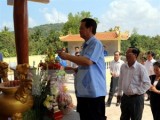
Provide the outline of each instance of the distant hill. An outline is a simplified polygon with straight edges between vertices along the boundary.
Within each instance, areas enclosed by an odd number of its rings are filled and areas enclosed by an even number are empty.
[[[52,30],[60,32],[62,29],[64,25],[64,23],[57,23],[53,24],[46,24],[38,26],[32,27],[34,28],[29,28],[29,33],[32,34],[36,31],[39,30],[42,32],[42,35],[46,36],[49,32],[50,31]]]

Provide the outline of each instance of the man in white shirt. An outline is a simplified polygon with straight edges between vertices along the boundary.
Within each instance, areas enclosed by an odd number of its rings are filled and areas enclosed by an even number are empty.
[[[120,57],[120,52],[119,51],[115,51],[114,54],[114,59],[115,60],[111,61],[110,66],[111,80],[109,94],[108,101],[107,99],[106,106],[109,107],[110,107],[113,96],[116,91],[116,90],[118,86],[118,82],[120,71],[120,69],[121,65],[125,62],[121,60]],[[116,106],[119,106],[120,101],[117,101]]]
[[[153,67],[153,63],[157,61],[154,59],[155,54],[153,53],[155,52],[149,51],[147,53],[147,59],[145,63],[144,64],[145,67],[147,71],[149,76],[151,76],[155,74],[154,71]],[[148,98],[145,100],[148,101],[150,100],[150,91],[145,92],[147,93]]]
[[[153,68],[153,63],[157,61],[153,58],[155,55],[152,51],[148,51],[147,54],[147,59],[144,65],[145,65],[145,67],[147,70],[149,76],[154,75],[155,74]]]
[[[151,86],[150,80],[146,70],[144,66],[141,63],[137,62],[137,58],[140,52],[138,48],[133,47],[129,47],[126,53],[126,57],[127,63],[122,65],[120,70],[120,74],[118,84],[118,93],[117,98],[119,99],[121,98],[121,107],[120,105],[121,111],[121,113],[120,120],[141,120],[142,118],[143,111],[144,107],[144,94]],[[122,93],[123,91],[123,94],[122,99],[121,97]]]

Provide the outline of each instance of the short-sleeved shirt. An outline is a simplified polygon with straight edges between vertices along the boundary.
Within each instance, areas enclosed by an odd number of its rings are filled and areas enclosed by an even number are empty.
[[[104,56],[108,56],[108,51],[106,50],[104,50]]]
[[[103,96],[107,95],[106,94],[106,70],[104,56],[104,51],[102,43],[94,37],[91,37],[88,41],[83,44],[83,48],[81,52],[81,56],[83,56],[89,58],[92,62],[93,60],[93,64],[89,66],[83,66],[79,65],[77,75],[76,73],[75,80],[75,84],[77,97],[89,97],[93,98]]]
[[[124,61],[123,61],[119,59],[118,61],[113,60],[112,62],[111,60],[110,67],[110,71],[113,73],[115,74],[111,77],[118,77],[119,77],[120,73],[120,69],[122,64],[124,64]],[[114,76],[114,75],[115,75],[116,76]]]
[[[0,61],[3,61],[3,56],[1,52],[0,55]]]
[[[156,74],[154,73],[153,64],[153,63],[157,61],[154,59],[151,60],[149,60],[151,61],[147,60],[144,65],[147,71],[149,76],[152,75]]]

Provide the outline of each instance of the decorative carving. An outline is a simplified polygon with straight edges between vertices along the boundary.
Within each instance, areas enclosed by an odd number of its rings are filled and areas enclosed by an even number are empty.
[[[8,78],[8,64],[6,62],[0,61],[0,76],[3,80],[3,82],[5,82],[9,81]]]
[[[119,26],[115,26],[114,30],[116,33],[118,38],[119,36],[120,38],[120,27]]]
[[[22,103],[26,103],[27,101],[27,99],[31,92],[32,84],[32,80],[26,79],[22,81],[21,80],[20,86],[16,92],[15,94],[15,98]]]
[[[22,113],[16,113],[11,117],[12,119],[13,120],[22,120],[23,118],[23,117]]]
[[[32,82],[32,80],[26,78],[28,74],[29,69],[29,65],[27,64],[22,64],[18,65],[15,72],[17,72],[19,76],[20,79],[18,80],[10,81],[1,83],[0,85],[0,89],[2,92],[2,94],[0,94],[0,109],[4,110],[2,111],[0,111],[0,120],[7,120],[8,117],[11,117],[12,119],[13,120],[22,120],[23,118],[23,117],[22,113],[26,111],[32,107],[33,105],[33,98],[31,94]],[[7,65],[5,64],[0,64],[0,66],[6,66],[3,68],[7,68]],[[7,79],[7,75],[6,73],[6,77]]]
[[[17,64],[16,71],[18,75],[18,77],[17,75],[18,79],[22,82],[20,82],[20,86],[16,92],[15,94],[15,98],[19,101],[23,103],[25,103],[27,100],[29,94],[30,94],[32,86],[32,80],[28,79],[26,79],[27,77],[27,75],[29,71],[29,65],[25,63],[24,64],[20,64],[18,66]]]
[[[27,75],[29,71],[29,65],[25,63],[23,64],[21,64],[17,65],[16,70],[18,76],[17,76],[19,80],[23,80],[26,79]]]

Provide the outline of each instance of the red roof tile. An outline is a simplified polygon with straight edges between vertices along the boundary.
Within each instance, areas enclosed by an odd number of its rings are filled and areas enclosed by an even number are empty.
[[[119,37],[115,31],[111,32],[97,32],[95,36],[96,36],[96,38],[102,41],[109,40],[127,40],[129,38],[129,34],[127,33],[120,33],[120,35]],[[70,41],[84,41],[80,36],[79,34],[73,34],[75,35],[70,34],[65,36],[60,37],[60,40],[63,41],[69,42]]]

